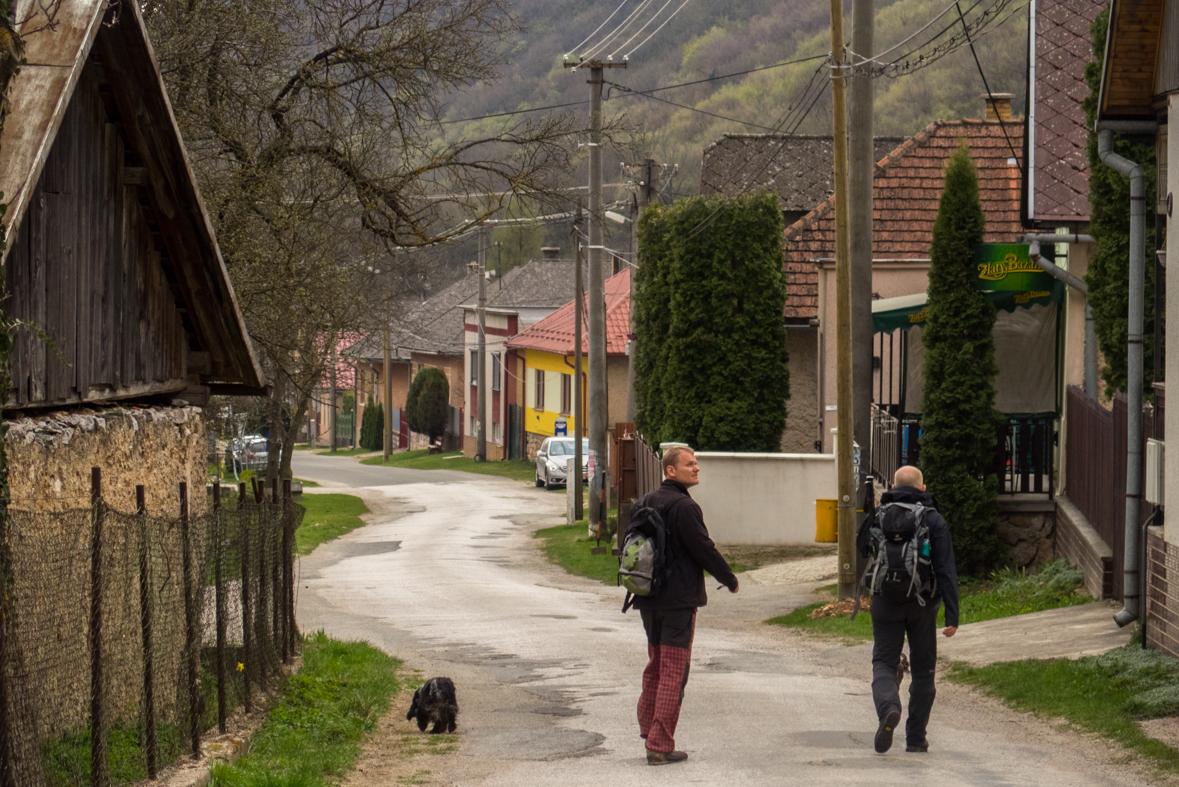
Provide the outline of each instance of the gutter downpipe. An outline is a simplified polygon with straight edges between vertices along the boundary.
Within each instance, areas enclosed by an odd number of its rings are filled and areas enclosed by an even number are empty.
[[[1099,122],[1097,124],[1099,158],[1103,163],[1130,179],[1129,286],[1127,340],[1128,344],[1127,367],[1127,465],[1125,519],[1124,524],[1123,608],[1113,617],[1118,626],[1123,627],[1139,618],[1139,536],[1142,480],[1142,399],[1145,254],[1145,182],[1142,166],[1113,152],[1113,133],[1149,134],[1157,132],[1157,123],[1150,121]]]
[[[1087,295],[1087,286],[1083,279],[1045,259],[1040,254],[1040,243],[1060,243],[1075,244],[1096,242],[1093,236],[1085,234],[1028,234],[1022,239],[1029,244],[1029,257],[1038,267],[1077,291]],[[1093,399],[1097,398],[1097,347],[1093,314],[1086,297],[1084,353],[1085,391]]]

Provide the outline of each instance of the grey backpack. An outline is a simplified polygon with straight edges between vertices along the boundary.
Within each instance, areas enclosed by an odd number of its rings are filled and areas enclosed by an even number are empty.
[[[881,505],[876,511],[869,531],[871,539],[871,556],[860,583],[874,595],[880,595],[893,603],[903,603],[914,598],[923,607],[926,599],[936,594],[937,587],[931,564],[929,530],[925,518],[930,509],[920,504],[894,502]]]
[[[624,535],[619,561],[618,584],[624,587],[627,591],[622,610],[624,614],[633,603],[635,596],[656,596],[666,584],[668,567],[667,554],[667,532],[662,511],[658,508],[648,505],[645,497],[635,503],[631,513],[631,518]]]

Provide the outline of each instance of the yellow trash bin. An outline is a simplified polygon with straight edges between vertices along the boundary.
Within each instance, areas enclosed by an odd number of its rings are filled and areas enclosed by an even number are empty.
[[[834,543],[838,542],[837,529],[837,499],[816,499],[816,543]]]

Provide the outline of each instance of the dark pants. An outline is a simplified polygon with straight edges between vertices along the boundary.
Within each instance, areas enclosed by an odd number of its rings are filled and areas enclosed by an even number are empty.
[[[909,711],[906,726],[906,743],[919,744],[924,741],[930,713],[936,692],[934,681],[937,651],[936,627],[940,601],[927,600],[924,607],[914,600],[901,604],[891,603],[878,594],[872,597],[871,613],[874,635],[872,692],[878,716],[881,720],[891,710],[902,710],[896,673],[906,634],[909,640],[911,682],[909,696]]]

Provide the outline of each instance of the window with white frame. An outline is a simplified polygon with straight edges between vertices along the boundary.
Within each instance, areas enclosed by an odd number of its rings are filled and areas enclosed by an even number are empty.
[[[474,349],[470,351],[470,384],[473,386],[478,386],[479,370],[478,362],[479,364],[478,351]]]
[[[492,378],[491,389],[494,391],[501,391],[501,353],[496,352],[492,354]]]
[[[545,372],[539,368],[534,371],[534,409],[540,411],[545,410]]]

